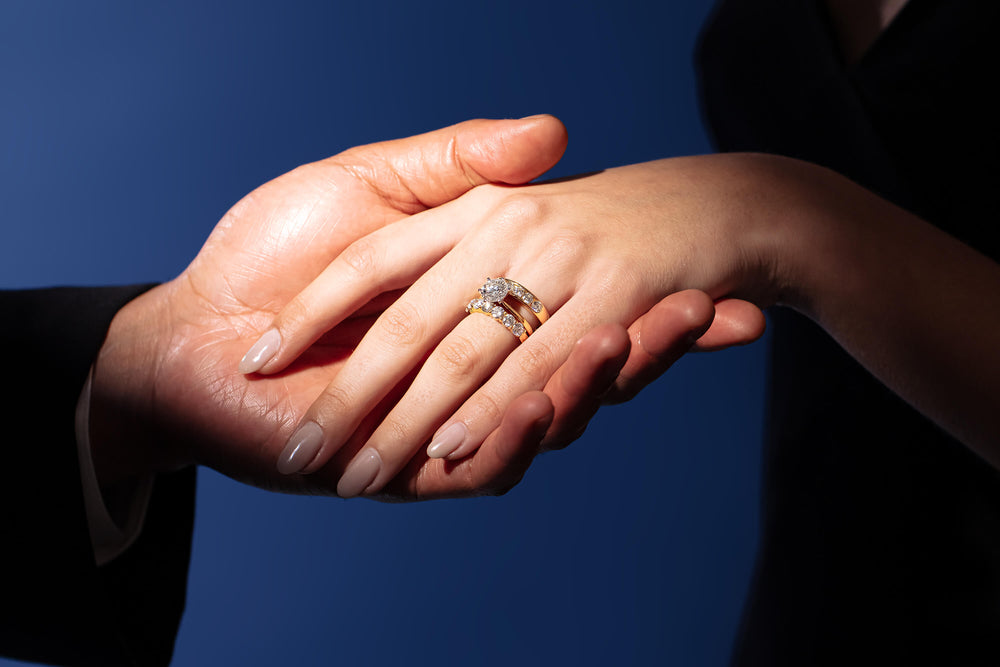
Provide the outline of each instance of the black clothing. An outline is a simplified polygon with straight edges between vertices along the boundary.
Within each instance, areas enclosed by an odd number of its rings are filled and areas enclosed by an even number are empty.
[[[0,602],[0,653],[14,658],[70,665],[168,665],[184,602],[193,521],[194,469],[157,477],[142,534],[123,555],[99,569],[95,564],[83,503],[74,425],[75,404],[110,322],[118,310],[146,287],[89,289],[75,288],[0,292],[0,310],[7,319],[1,333],[8,389],[4,398],[3,463],[0,467]]]
[[[772,314],[772,363],[762,531],[756,574],[733,658],[737,665],[948,664],[1000,664],[1000,474],[880,384],[817,326],[796,313],[777,308]],[[992,0],[911,0],[855,66],[842,63],[828,17],[819,0],[728,0],[721,2],[703,34],[698,56],[704,112],[720,150],[777,153],[825,165],[926,219],[995,260],[1000,260],[1000,236],[995,209],[998,104],[992,97],[998,62],[995,35],[1000,6]]]

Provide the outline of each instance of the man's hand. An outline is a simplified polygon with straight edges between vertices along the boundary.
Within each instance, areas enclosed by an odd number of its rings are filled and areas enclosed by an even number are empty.
[[[420,136],[356,148],[320,162],[305,165],[257,189],[234,206],[220,222],[195,260],[180,276],[133,301],[116,316],[95,366],[91,416],[92,448],[100,479],[107,483],[147,472],[203,463],[239,480],[267,488],[298,492],[331,493],[336,481],[322,475],[282,476],[274,463],[291,431],[315,397],[333,380],[347,354],[381,308],[378,298],[318,341],[290,369],[273,376],[243,376],[236,368],[243,353],[280,310],[353,241],[382,226],[453,199],[477,185],[488,182],[520,184],[539,176],[558,161],[566,145],[565,128],[549,115],[520,120],[472,121]],[[434,482],[434,496],[509,484],[511,460],[528,463],[543,432],[528,438],[548,417],[530,409],[513,426],[504,455],[497,457],[487,450],[474,474],[455,475],[453,484]],[[378,410],[357,433],[360,439],[379,422]],[[419,469],[414,471],[410,495],[422,495]]]

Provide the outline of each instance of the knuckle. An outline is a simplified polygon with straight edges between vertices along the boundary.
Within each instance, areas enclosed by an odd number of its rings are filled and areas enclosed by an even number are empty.
[[[470,339],[466,337],[453,335],[440,344],[437,351],[438,362],[446,379],[455,380],[470,376],[477,370],[481,356],[478,346]]]
[[[426,324],[415,305],[407,302],[398,302],[383,313],[380,323],[385,340],[389,345],[404,346],[410,346],[422,340],[426,331]]]
[[[456,134],[447,142],[447,158],[450,163],[449,168],[457,173],[461,173],[470,187],[475,187],[484,180],[467,161],[462,154],[461,145]]]
[[[419,444],[410,442],[414,440],[416,431],[413,418],[407,415],[393,414],[390,418],[385,421],[382,426],[386,432],[385,434],[387,441],[396,444]],[[382,451],[384,461],[392,457],[392,451]]]
[[[379,275],[378,269],[380,265],[379,259],[381,255],[380,249],[373,239],[366,237],[356,241],[350,245],[341,253],[340,257],[349,271],[358,279],[377,279]]]
[[[577,262],[586,254],[589,244],[588,240],[577,229],[562,229],[555,232],[547,241],[541,260],[546,265],[564,266],[571,265]]]
[[[287,303],[280,313],[275,324],[282,333],[287,335],[296,331],[305,326],[311,319],[312,310],[305,296],[301,292]]]
[[[489,211],[495,209],[498,204],[509,194],[509,187],[498,185],[491,183],[484,183],[473,188],[466,193],[463,198],[468,200],[470,204],[474,204],[480,211]]]
[[[499,217],[508,217],[523,220],[534,220],[544,214],[545,204],[542,198],[533,194],[522,192],[514,192],[507,195],[499,205],[497,213]]]
[[[320,397],[316,402],[317,412],[328,416],[349,413],[352,409],[356,407],[356,400],[353,393],[350,389],[339,384],[332,384],[327,386]]]
[[[476,405],[476,410],[480,422],[484,424],[489,424],[496,425],[500,423],[506,407],[505,403],[501,402],[498,398],[488,391],[482,391],[475,397]]]
[[[527,225],[533,225],[545,216],[548,207],[545,201],[537,195],[520,192],[506,194],[495,206],[491,220],[491,226],[508,234],[513,229],[522,228]]]

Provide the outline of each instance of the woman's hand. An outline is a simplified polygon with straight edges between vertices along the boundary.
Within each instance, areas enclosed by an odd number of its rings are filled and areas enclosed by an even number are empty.
[[[95,366],[91,413],[92,451],[103,483],[136,474],[197,463],[207,464],[238,479],[265,487],[304,492],[330,492],[337,479],[286,477],[277,474],[273,463],[309,404],[341,372],[345,358],[386,302],[360,303],[343,317],[347,320],[280,375],[247,377],[237,371],[237,360],[270,321],[351,243],[378,229],[455,198],[476,185],[488,182],[523,183],[541,174],[559,160],[566,142],[564,127],[551,116],[516,121],[472,121],[413,138],[361,147],[292,171],[251,193],[226,214],[190,267],[176,279],[151,291],[130,304],[116,316]],[[532,429],[551,417],[552,406],[537,396],[528,396],[511,415],[494,448],[463,475],[435,476],[414,469],[412,480],[401,480],[407,494],[424,496],[474,492],[511,485],[534,452]]]
[[[1000,323],[1000,265],[921,220],[829,170],[787,158],[758,155],[720,155],[640,164],[570,180],[513,189],[493,186],[478,188],[447,206],[375,232],[352,245],[280,313],[271,326],[282,342],[262,364],[262,373],[279,372],[328,329],[376,294],[413,285],[380,316],[338,375],[309,410],[278,461],[283,471],[342,475],[337,490],[343,496],[378,493],[409,461],[423,461],[424,453],[460,462],[492,433],[513,398],[541,388],[550,396],[578,337],[603,322],[624,330],[662,298],[698,290],[738,313],[753,312],[751,305],[787,304],[810,316],[893,390],[996,465],[1000,465],[1000,415],[994,398],[1000,394],[1000,357],[994,352]],[[537,329],[522,343],[491,316],[461,311],[488,277],[507,277],[527,287],[552,315],[544,324],[525,312],[526,321]],[[357,426],[386,399],[395,405],[370,436],[357,437]],[[759,334],[761,327],[738,326],[734,329]]]
[[[712,299],[743,296],[759,304],[772,303],[776,294],[767,236],[760,228],[761,215],[747,205],[761,198],[751,166],[768,158],[716,156],[662,161],[611,170],[571,180],[516,188],[483,186],[451,204],[381,229],[353,244],[279,314],[263,337],[281,341],[254,370],[265,374],[278,373],[351,312],[378,295],[413,285],[381,315],[336,377],[310,409],[277,463],[282,472],[343,474],[337,487],[340,496],[377,493],[402,470],[429,441],[428,454],[458,462],[478,448],[497,426],[513,399],[533,390],[555,395],[560,370],[583,334],[604,323],[632,332],[638,341],[622,382],[621,394],[649,380],[647,368],[664,368],[704,332],[712,320]],[[483,314],[466,315],[464,308],[489,276],[514,279],[532,291],[553,315],[521,344],[501,323]],[[641,344],[639,317],[656,318],[653,306],[668,296],[701,299],[702,326],[650,353]],[[724,300],[719,306],[733,314],[740,336],[717,340],[717,345],[746,342],[759,336],[764,326],[758,309],[743,301]],[[373,431],[363,428],[369,414],[387,401],[395,405]],[[566,428],[554,443],[565,441]]]

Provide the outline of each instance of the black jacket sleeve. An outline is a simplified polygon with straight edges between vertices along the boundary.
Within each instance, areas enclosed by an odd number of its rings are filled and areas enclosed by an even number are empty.
[[[74,406],[115,312],[149,286],[101,288],[64,288],[0,292],[0,313],[4,314],[0,337],[6,386],[2,406],[0,489],[0,652],[10,657],[68,665],[164,665],[169,663],[184,602],[193,519],[194,469],[157,477],[142,534],[129,550],[106,566],[96,567],[84,511],[74,429]]]

